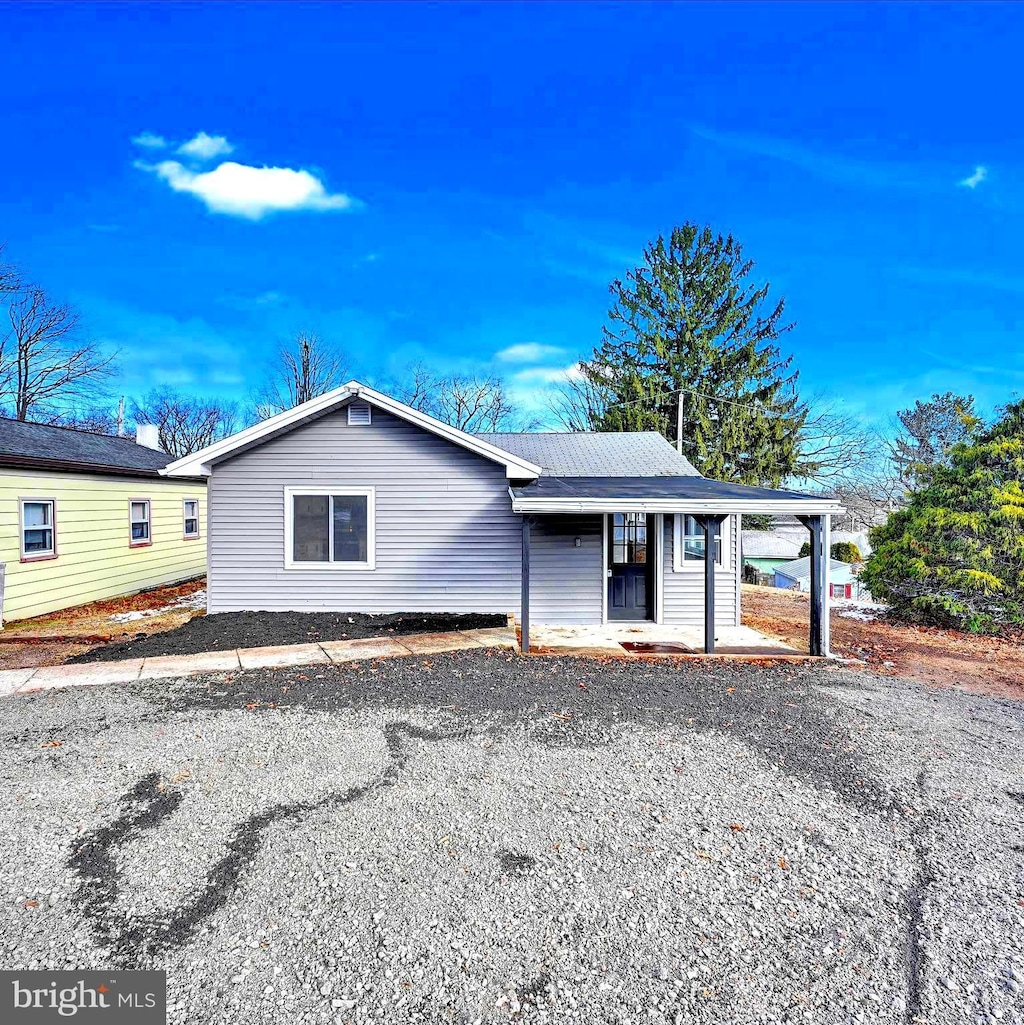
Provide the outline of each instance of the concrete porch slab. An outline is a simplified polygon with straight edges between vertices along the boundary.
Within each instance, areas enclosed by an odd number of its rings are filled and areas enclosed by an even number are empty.
[[[392,639],[382,640],[374,638],[321,642],[319,646],[333,662],[349,662],[410,655],[412,650],[404,644]]]
[[[662,624],[629,622],[598,625],[532,625],[530,632],[531,651],[565,654],[592,654],[634,657],[649,654],[703,655],[703,629],[699,626],[673,626]],[[748,626],[720,626],[716,631],[715,655],[782,656],[799,656],[805,654],[777,640],[765,636]],[[657,650],[659,645],[678,646],[683,650],[671,652]],[[623,642],[637,644],[638,650],[629,651],[621,646]],[[642,651],[644,644],[653,646],[649,652]]]
[[[241,669],[272,668],[282,668],[329,662],[329,655],[316,643],[270,646],[236,650]]]

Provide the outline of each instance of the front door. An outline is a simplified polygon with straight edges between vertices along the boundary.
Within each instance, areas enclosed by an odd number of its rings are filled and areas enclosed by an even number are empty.
[[[643,513],[616,513],[608,516],[608,557],[608,620],[647,620],[651,618],[653,591],[653,537],[648,537],[647,515]]]

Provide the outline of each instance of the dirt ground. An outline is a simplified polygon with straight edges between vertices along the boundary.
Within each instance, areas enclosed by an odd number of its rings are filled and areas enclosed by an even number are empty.
[[[912,679],[935,686],[960,688],[983,694],[1024,699],[1024,647],[1010,640],[972,635],[949,630],[893,624],[880,620],[865,622],[843,616],[834,608],[831,615],[831,647],[834,654],[859,661],[861,667],[878,674]],[[808,643],[809,595],[744,584],[742,598],[743,623],[769,636],[777,637],[806,652]]]
[[[5,625],[0,634],[0,669],[25,668],[58,664],[105,643],[124,642],[142,635],[177,628],[199,613],[196,608],[177,607],[155,615],[120,624],[110,619],[112,615],[168,608],[186,600],[205,588],[205,577],[180,584],[89,604],[30,619],[18,620]]]

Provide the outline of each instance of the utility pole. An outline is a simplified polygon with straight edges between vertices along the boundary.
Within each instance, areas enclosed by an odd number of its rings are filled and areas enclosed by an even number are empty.
[[[123,395],[119,401],[117,421],[117,437],[123,437],[124,417],[125,400]]]
[[[677,450],[678,454],[682,455],[682,435],[683,413],[683,392],[681,388],[678,393],[677,410]]]

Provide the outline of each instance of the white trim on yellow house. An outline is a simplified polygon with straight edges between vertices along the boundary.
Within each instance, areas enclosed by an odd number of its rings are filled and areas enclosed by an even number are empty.
[[[193,480],[178,482],[157,477],[109,475],[0,467],[0,562],[5,564],[2,622],[26,618],[200,576],[206,569],[205,532],[206,486]],[[55,556],[22,561],[20,532],[22,499],[43,498],[55,501]],[[140,499],[150,501],[150,544],[130,545],[130,501]],[[182,528],[183,501],[187,498],[199,500],[200,535],[184,540]]]

